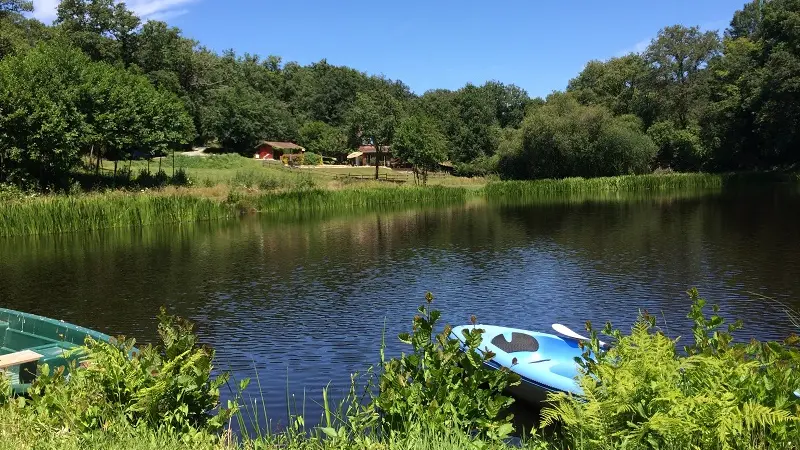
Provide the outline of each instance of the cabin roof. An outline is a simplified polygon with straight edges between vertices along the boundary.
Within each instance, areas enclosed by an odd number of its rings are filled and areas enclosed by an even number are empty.
[[[299,145],[292,142],[284,142],[268,141],[264,141],[259,144],[258,148],[263,146],[267,145],[275,149],[292,150],[297,149],[301,150],[305,150],[305,148]]]

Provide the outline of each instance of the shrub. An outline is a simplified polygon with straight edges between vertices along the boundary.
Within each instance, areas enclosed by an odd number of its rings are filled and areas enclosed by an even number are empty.
[[[322,156],[318,154],[309,152],[305,152],[304,155],[304,164],[307,165],[318,165],[322,164]]]
[[[40,418],[55,427],[65,426],[69,429],[85,432],[102,429],[107,422],[122,417],[134,425],[143,425],[152,429],[189,434],[220,431],[231,413],[219,406],[219,389],[227,380],[226,373],[213,379],[211,375],[214,350],[198,345],[191,322],[168,315],[161,309],[158,331],[163,345],[159,347],[148,346],[139,351],[135,350],[133,340],[122,338],[106,342],[87,340],[86,346],[73,351],[82,352],[85,370],[71,370],[68,384],[65,379],[63,367],[52,371],[46,365],[41,367],[40,374],[30,389],[30,405]],[[213,410],[218,410],[218,414],[212,415]]]
[[[410,354],[383,362],[383,371],[380,377],[380,393],[375,401],[375,406],[381,413],[381,422],[384,430],[404,432],[419,431],[416,427],[426,424],[436,429],[460,429],[471,432],[476,430],[491,438],[503,438],[513,430],[511,423],[512,415],[503,415],[504,409],[511,405],[513,399],[502,394],[503,390],[520,382],[519,376],[505,369],[493,371],[483,365],[495,355],[479,351],[483,329],[464,330],[465,351],[461,350],[460,341],[451,335],[451,329],[448,325],[439,334],[433,334],[441,316],[440,311],[428,309],[427,305],[421,305],[414,319],[412,332],[399,335],[400,341],[413,346]],[[428,305],[432,302],[433,296],[429,292],[426,297]]]
[[[481,155],[472,161],[464,163],[454,163],[454,175],[464,177],[485,177],[497,173],[498,167],[499,155],[490,156]]]
[[[668,167],[680,171],[695,171],[700,169],[707,156],[697,130],[676,128],[672,122],[657,122],[649,128],[647,133],[659,149],[656,160],[659,167]]]
[[[689,293],[694,302],[689,318],[693,320],[694,343],[685,348],[685,356],[678,353],[675,341],[656,329],[654,317],[641,314],[628,337],[607,325],[604,333],[616,339],[616,344],[607,352],[600,351],[597,334],[588,327],[593,339],[588,348],[595,356],[584,356],[580,381],[585,396],[581,399],[564,394],[551,395],[552,406],[543,412],[543,427],[561,421],[566,439],[576,448],[594,449],[617,448],[643,449],[658,448],[746,449],[757,448],[785,448],[800,437],[800,400],[792,392],[800,386],[800,374],[797,369],[800,358],[796,338],[785,342],[734,344],[731,333],[741,326],[736,323],[723,330],[724,320],[715,313],[708,319],[703,314],[704,301],[694,289]]]
[[[609,110],[600,106],[582,106],[569,95],[559,95],[550,97],[546,105],[532,110],[523,123],[521,142],[510,146],[507,151],[501,152],[499,170],[504,177],[521,179],[534,178],[595,177],[647,173],[657,149],[652,141],[641,129],[641,121],[632,116],[613,116]]]
[[[177,186],[191,186],[192,182],[185,169],[179,167],[175,172],[175,173],[171,180],[171,184]]]

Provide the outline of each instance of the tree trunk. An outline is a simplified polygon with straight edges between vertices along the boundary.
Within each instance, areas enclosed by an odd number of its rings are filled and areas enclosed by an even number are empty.
[[[5,158],[6,151],[7,150],[4,149],[0,150],[0,182],[2,182],[6,180]]]
[[[116,186],[117,172],[117,168],[118,162],[116,158],[114,161],[114,168],[113,181],[113,185],[114,189]]]
[[[96,175],[99,175],[100,171],[102,156],[102,148],[99,148],[97,154],[96,164],[95,171]]]
[[[375,144],[376,153],[375,168],[375,180],[379,180],[379,172],[380,162],[381,150],[381,146],[377,144]]]

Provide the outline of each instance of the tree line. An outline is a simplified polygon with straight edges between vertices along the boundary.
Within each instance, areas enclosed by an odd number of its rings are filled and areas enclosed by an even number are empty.
[[[792,167],[799,160],[800,86],[800,0],[755,0],[736,12],[724,34],[678,25],[663,28],[644,51],[602,61],[590,61],[562,92],[535,99],[517,85],[493,81],[456,90],[435,89],[416,96],[403,82],[322,61],[307,65],[227,50],[218,55],[162,21],[142,21],[123,4],[110,0],[62,0],[55,23],[49,27],[25,14],[33,9],[28,0],[0,0],[0,181],[39,187],[63,187],[78,168],[99,170],[101,159],[121,160],[154,156],[193,145],[213,145],[249,156],[260,140],[295,141],[315,153],[341,158],[360,144],[373,144],[379,152],[391,147],[392,154],[412,163],[421,175],[448,159],[462,176],[496,173],[505,178],[529,178],[612,175],[648,172],[658,168],[685,171],[759,170]]]

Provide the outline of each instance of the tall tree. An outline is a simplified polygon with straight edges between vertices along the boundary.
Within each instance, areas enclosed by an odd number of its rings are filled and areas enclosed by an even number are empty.
[[[387,89],[376,89],[363,93],[358,93],[354,104],[350,112],[349,120],[353,134],[364,142],[374,146],[376,152],[375,165],[375,180],[379,178],[380,159],[385,148],[392,144],[397,126],[402,115],[402,105]]]
[[[656,72],[656,86],[661,97],[666,101],[668,109],[668,119],[674,120],[679,127],[684,128],[689,124],[700,96],[698,79],[701,71],[720,52],[720,39],[714,31],[701,32],[699,27],[686,27],[679,24],[661,29],[646,51],[645,56]]]
[[[230,86],[223,86],[212,89],[209,93],[207,101],[202,108],[202,124],[204,135],[214,136],[224,148],[244,154],[250,154],[260,140],[293,140],[296,134],[296,124],[285,105],[277,99],[260,93],[251,87],[240,83]]]
[[[8,15],[15,14],[20,14],[33,11],[33,2],[29,0],[0,0],[0,18]]]
[[[119,3],[113,0],[62,0],[58,7],[56,21],[64,36],[80,48],[95,61],[106,61],[112,63],[123,63],[127,65],[131,63],[135,52],[136,36],[135,32],[141,23],[138,17],[126,7],[125,3]]]
[[[170,27],[164,22],[151,20],[144,24],[137,36],[137,42],[132,61],[145,73],[156,86],[166,89],[180,96],[185,96],[197,85],[200,75],[194,63],[194,55],[197,42],[182,36],[178,28]]]
[[[310,151],[322,155],[334,155],[343,156],[347,151],[347,137],[340,129],[319,121],[309,122],[300,127],[298,134],[298,143]]]
[[[41,45],[35,49],[20,55],[11,56],[0,61],[0,171],[0,180],[22,185],[37,186],[41,188],[64,187],[68,184],[70,171],[79,163],[79,149],[88,130],[81,110],[83,82],[89,59],[79,51],[63,46]]]
[[[607,107],[616,115],[634,114],[642,118],[646,126],[654,123],[661,112],[662,108],[661,102],[654,89],[654,70],[640,54],[630,54],[625,56],[611,59],[607,61],[590,61],[578,76],[570,81],[567,88],[567,92],[573,92],[581,103],[588,105],[601,105]]]
[[[513,84],[507,85],[497,81],[489,81],[481,87],[486,91],[493,104],[495,111],[495,116],[500,127],[504,128],[509,127],[518,127],[521,123],[524,117],[524,113],[530,98],[525,90]]]
[[[447,158],[447,150],[444,136],[433,121],[426,117],[418,115],[413,115],[402,120],[399,124],[392,153],[399,158],[413,165],[415,177],[422,180],[423,185],[427,185],[428,172],[434,170]]]
[[[496,152],[499,135],[499,126],[496,116],[495,106],[486,90],[473,85],[467,85],[456,93],[454,100],[457,116],[460,122],[456,135],[451,137],[453,141],[454,159],[460,162],[470,161],[484,155],[491,156]]]
[[[46,33],[45,31],[46,27],[40,22],[34,19],[29,19],[25,17],[24,13],[33,11],[33,5],[31,1],[21,0],[0,0],[0,59],[12,54],[21,49],[30,47],[35,45],[36,41],[43,39]]]

